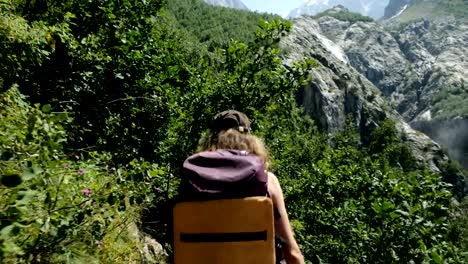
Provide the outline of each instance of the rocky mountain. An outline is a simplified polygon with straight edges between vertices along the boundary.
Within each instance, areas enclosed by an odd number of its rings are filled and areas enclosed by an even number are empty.
[[[323,17],[316,19],[309,17],[304,17],[295,21],[292,33],[280,43],[288,52],[284,60],[285,65],[293,61],[306,57],[312,58],[320,63],[320,67],[314,69],[311,82],[298,95],[299,102],[322,130],[329,133],[336,133],[344,127],[346,119],[350,114],[357,128],[364,143],[368,140],[372,130],[378,126],[380,122],[387,118],[395,120],[398,128],[420,164],[428,164],[431,170],[445,172],[444,167],[449,158],[444,152],[441,146],[425,134],[411,127],[404,116],[400,115],[388,97],[389,92],[399,85],[399,80],[406,78],[405,70],[408,65],[405,53],[400,50],[400,45],[397,39],[379,24],[359,22],[354,24],[329,17]],[[463,190],[464,186],[463,180],[458,180],[453,184],[457,184],[459,190]],[[386,43],[384,48],[380,45],[373,46],[373,43]],[[391,71],[397,72],[396,77],[387,73]],[[369,53],[360,53],[361,50],[370,49]],[[381,91],[383,87],[388,87],[387,93]],[[408,102],[408,109],[412,103]],[[413,81],[420,80],[415,77]]]
[[[213,5],[227,7],[239,9],[248,10],[247,6],[240,0],[203,0],[207,3]]]
[[[295,21],[293,33],[283,40],[281,45],[289,51],[284,64],[306,57],[311,57],[320,63],[320,67],[316,68],[313,73],[313,78],[310,84],[301,91],[299,98],[307,113],[312,116],[323,131],[334,134],[344,127],[347,115],[351,114],[364,142],[369,136],[371,131],[382,121],[387,118],[395,119],[400,129],[405,135],[419,161],[429,164],[434,171],[439,171],[437,162],[446,158],[442,153],[438,144],[425,135],[412,129],[403,119],[386,101],[376,86],[349,64],[349,58],[341,47],[332,41],[321,28],[320,22],[309,17],[305,17]]]
[[[303,18],[295,22],[297,27],[305,25],[305,21],[320,35],[314,34],[315,38],[326,38],[333,46],[332,50],[340,50],[339,55],[335,57],[348,64],[361,73],[364,79],[380,89],[383,95],[401,115],[406,122],[429,135],[447,148],[449,153],[468,168],[468,135],[465,131],[468,126],[468,24],[454,18],[448,18],[444,21],[440,20],[427,20],[417,21],[404,25],[388,27],[376,22],[352,21],[340,20],[330,16],[323,16],[315,20]]]
[[[363,15],[369,16],[375,19],[381,18],[384,14],[384,10],[387,5],[388,0],[307,0],[302,3],[298,8],[294,9],[289,13],[288,18],[297,18],[303,15],[315,15],[326,10],[338,5],[341,5],[353,12],[359,13]]]

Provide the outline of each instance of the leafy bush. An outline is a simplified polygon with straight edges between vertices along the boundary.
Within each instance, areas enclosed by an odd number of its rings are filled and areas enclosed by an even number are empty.
[[[12,262],[20,255],[27,259],[60,262],[60,257],[79,255],[97,257],[95,241],[105,241],[105,234],[126,234],[126,223],[113,229],[111,220],[129,214],[127,223],[138,222],[140,214],[129,213],[143,211],[143,227],[162,243],[167,242],[167,202],[173,195],[177,182],[175,175],[182,161],[195,147],[199,136],[215,112],[229,108],[243,109],[256,120],[260,118],[268,105],[275,104],[280,106],[288,103],[292,92],[305,80],[312,62],[308,61],[290,69],[282,68],[276,47],[280,37],[291,29],[291,24],[278,22],[260,24],[260,28],[249,45],[233,41],[229,48],[210,55],[182,31],[176,28],[171,17],[152,8],[158,1],[135,2],[125,1],[116,9],[112,0],[96,8],[93,3],[66,1],[59,3],[52,3],[46,13],[34,12],[40,9],[19,5],[15,8],[4,11],[7,23],[20,21],[26,29],[38,27],[39,33],[23,42],[13,41],[9,36],[17,33],[12,26],[1,32],[0,39],[8,45],[0,53],[13,61],[2,74],[3,85],[17,84],[19,90],[26,94],[30,103],[51,104],[43,110],[69,114],[74,119],[69,122],[48,124],[46,129],[54,129],[60,136],[38,138],[32,155],[41,155],[37,165],[41,169],[32,180],[25,181],[18,187],[45,182],[37,187],[44,196],[32,195],[37,202],[32,204],[39,210],[27,210],[40,215],[10,216],[12,222],[27,218],[48,219],[54,213],[53,234],[42,234],[42,222],[32,226],[34,236],[28,237],[21,233],[5,233],[4,239],[14,250],[5,251]],[[136,241],[119,235],[120,246],[112,249],[110,242],[108,252],[137,259]],[[10,186],[13,175],[9,166],[16,165],[18,174],[30,166],[13,159],[6,168],[3,182]],[[24,121],[11,129],[5,129],[5,138],[25,132]],[[85,162],[76,164],[64,156],[73,157],[77,155]],[[2,116],[5,126],[12,120],[24,120],[20,118]],[[37,150],[54,143],[52,153]],[[72,204],[57,213],[53,211],[62,206],[60,202]],[[37,53],[41,60],[37,63],[27,62]],[[33,138],[27,137],[21,143],[30,147]],[[6,189],[9,197],[15,197],[16,189]],[[68,215],[77,219],[61,225]],[[27,13],[30,20],[23,19],[16,13]],[[17,51],[27,58],[9,56]],[[101,209],[110,220],[102,222]],[[81,168],[87,173],[73,178]],[[5,205],[11,208],[16,206],[12,199]],[[111,157],[104,156],[95,152],[111,152]],[[129,207],[122,207],[122,198],[128,201]],[[74,187],[62,186],[66,179]],[[63,170],[64,163],[69,164],[71,170]],[[3,145],[8,150],[12,139]],[[29,34],[29,29],[18,33]],[[93,201],[102,197],[102,203]],[[72,233],[59,231],[66,228]],[[17,153],[15,149],[4,153]],[[14,98],[22,96],[17,92]],[[114,173],[110,167],[117,167]]]
[[[222,48],[214,44],[210,51],[179,25],[184,20],[159,10],[164,1],[84,1],[69,0],[58,2],[30,1],[9,1],[1,4],[0,43],[2,91],[0,102],[0,255],[5,263],[30,262],[162,262],[144,252],[148,244],[139,229],[149,232],[170,254],[168,224],[169,200],[175,195],[180,164],[194,149],[214,113],[230,108],[242,110],[252,118],[254,131],[264,138],[272,153],[272,166],[284,186],[288,207],[299,241],[308,261],[341,262],[462,262],[461,252],[452,244],[457,237],[447,235],[450,194],[437,175],[412,168],[412,158],[390,122],[375,131],[369,146],[363,146],[355,135],[346,133],[330,138],[320,133],[312,121],[295,105],[293,94],[307,79],[314,62],[307,58],[287,68],[282,65],[277,42],[291,30],[291,23],[259,21],[257,30],[248,43],[224,39]]]
[[[448,14],[452,14],[457,17],[460,18],[467,19],[468,17],[468,1],[466,0],[454,0],[452,1],[439,1],[438,6],[439,8],[443,8]]]
[[[454,86],[452,87],[445,87],[441,89],[438,93],[433,96],[433,114],[434,118],[444,120],[456,117],[468,117],[468,88],[463,85],[459,87]]]
[[[381,123],[380,126],[373,131],[370,144],[369,145],[369,155],[377,155],[379,159],[383,161],[388,162],[390,166],[400,168],[406,171],[408,171],[415,168],[416,160],[412,155],[411,151],[408,146],[403,143],[401,139],[403,137],[397,132],[394,121],[388,120]]]
[[[374,132],[373,139],[368,149],[362,149],[354,132],[349,128],[332,139],[333,147],[326,146],[320,136],[313,136],[305,122],[298,126],[297,119],[283,120],[281,124],[291,124],[288,128],[282,127],[274,131],[274,136],[268,142],[271,147],[275,162],[275,170],[283,186],[286,197],[286,204],[291,215],[296,234],[307,260],[318,263],[461,263],[466,259],[450,240],[447,220],[450,216],[451,209],[451,194],[448,190],[448,185],[440,181],[439,176],[424,170],[412,170],[408,171],[392,166],[394,162],[403,162],[394,158],[405,158],[409,162],[412,158],[401,154],[404,147],[398,138],[391,122],[387,122]]]
[[[450,220],[450,231],[451,241],[455,241],[455,245],[463,249],[468,249],[468,197],[465,197],[460,204],[457,209],[453,212],[453,216]]]
[[[67,139],[63,124],[72,121],[63,113],[51,113],[48,105],[43,106],[42,111],[37,107],[29,107],[15,87],[0,95],[0,178],[0,256],[3,263],[38,262],[54,263],[96,261],[115,261],[124,262],[140,260],[144,254],[142,241],[130,234],[131,226],[139,223],[140,206],[152,202],[151,196],[141,196],[148,193],[145,186],[131,179],[136,169],[128,170],[110,167],[110,157],[89,152],[89,158],[84,161],[83,156],[68,156],[63,153],[62,144]],[[160,170],[154,168],[148,171],[152,181],[162,174]]]

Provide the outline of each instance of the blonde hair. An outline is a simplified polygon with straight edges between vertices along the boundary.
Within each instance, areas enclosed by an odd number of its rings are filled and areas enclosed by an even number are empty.
[[[262,140],[258,137],[249,133],[242,133],[235,129],[230,129],[226,130],[223,130],[216,134],[210,132],[206,134],[201,138],[199,146],[197,152],[206,151],[214,151],[220,149],[229,149],[242,150],[251,153],[260,157],[263,162],[265,169],[268,169],[269,161],[269,157],[268,152]]]

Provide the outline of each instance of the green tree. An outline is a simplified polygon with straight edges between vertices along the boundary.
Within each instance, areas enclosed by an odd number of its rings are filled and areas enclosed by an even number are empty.
[[[68,0],[60,2],[34,1],[2,1],[0,7],[0,62],[1,93],[0,106],[0,255],[14,264],[20,260],[52,263],[118,260],[122,262],[149,261],[141,250],[141,241],[130,236],[129,227],[136,225],[156,238],[170,253],[167,211],[170,207],[169,201],[176,193],[178,171],[183,160],[194,151],[200,137],[214,114],[228,108],[242,110],[252,118],[255,133],[264,138],[271,152],[272,168],[283,184],[288,207],[297,236],[308,261],[338,263],[426,262],[443,263],[463,262],[463,256],[457,246],[465,245],[447,227],[451,211],[449,186],[439,181],[439,176],[412,166],[413,158],[391,122],[385,122],[373,132],[368,145],[362,145],[349,125],[343,133],[330,137],[321,134],[311,120],[295,105],[294,92],[306,82],[315,63],[308,59],[284,67],[277,42],[291,31],[291,24],[278,20],[259,20],[258,14],[245,13],[245,19],[233,11],[180,0],[180,8],[195,7],[192,18],[172,5],[166,10],[160,10],[164,2],[158,0],[132,1],[127,0],[89,1]],[[248,29],[243,33],[225,30],[226,21],[237,20]],[[224,10],[222,15],[213,15],[213,29],[200,35],[200,29],[209,19],[205,16]]]

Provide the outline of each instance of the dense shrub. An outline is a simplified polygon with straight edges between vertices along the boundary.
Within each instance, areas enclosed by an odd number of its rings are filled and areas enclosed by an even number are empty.
[[[293,220],[295,231],[307,260],[313,263],[460,263],[466,260],[451,241],[448,226],[451,209],[450,201],[452,196],[445,183],[441,181],[438,175],[424,170],[415,170],[410,167],[394,166],[395,161],[404,164],[412,159],[411,154],[399,155],[405,148],[391,121],[386,122],[372,134],[373,140],[368,148],[362,148],[356,135],[350,127],[332,138],[332,147],[324,143],[324,138],[311,130],[311,123],[296,118],[282,119],[283,126],[277,130],[273,129],[274,135],[268,141],[275,163],[275,171],[284,187],[286,198],[286,204]]]
[[[183,160],[195,150],[198,139],[215,113],[230,108],[242,110],[252,118],[254,133],[264,137],[272,156],[272,168],[281,180],[296,233],[307,260],[315,262],[345,263],[422,262],[446,263],[463,261],[459,247],[466,244],[447,230],[451,195],[438,176],[412,167],[412,157],[389,121],[375,131],[368,146],[362,146],[349,126],[346,133],[330,137],[321,134],[313,123],[294,103],[293,93],[306,82],[315,63],[307,58],[286,68],[281,63],[278,41],[291,30],[291,24],[279,21],[260,21],[249,41],[227,40],[221,49],[215,45],[209,49],[190,34],[189,24],[180,26],[172,14],[159,10],[164,1],[88,1],[67,0],[59,2],[35,1],[10,1],[1,3],[0,38],[1,95],[0,104],[0,255],[5,263],[30,262],[162,262],[144,252],[148,245],[141,230],[151,233],[170,253],[168,226],[169,201],[176,195],[178,172]]]
[[[65,113],[51,113],[48,105],[43,106],[41,111],[38,107],[30,107],[15,87],[1,94],[0,101],[0,194],[0,258],[3,263],[18,263],[41,262],[52,263],[96,261],[113,262],[140,261],[144,256],[142,240],[133,236],[138,232],[140,207],[151,202],[156,197],[141,195],[149,193],[145,184],[140,183],[132,178],[137,168],[126,169],[111,167],[110,156],[90,153],[86,159],[79,155],[66,155],[63,151],[62,144],[67,140],[63,124],[71,121]],[[163,172],[157,168],[147,168],[149,183],[154,185]]]
[[[468,88],[463,85],[459,87],[455,86],[451,87],[445,87],[441,89],[438,93],[434,95],[432,102],[434,106],[432,112],[433,117],[440,120],[444,120],[456,117],[461,117],[465,118],[468,117]]]

